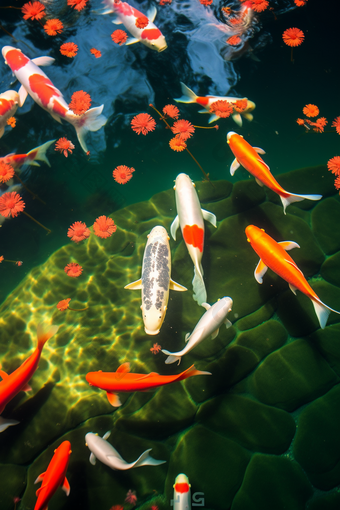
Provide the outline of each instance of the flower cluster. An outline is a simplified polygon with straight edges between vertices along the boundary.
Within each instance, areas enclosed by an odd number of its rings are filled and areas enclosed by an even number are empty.
[[[308,104],[303,108],[303,112],[308,118],[303,119],[299,118],[295,121],[300,125],[305,127],[308,132],[312,127],[315,132],[322,133],[325,127],[328,122],[325,117],[320,117],[313,122],[309,119],[319,115],[319,109],[316,105]]]

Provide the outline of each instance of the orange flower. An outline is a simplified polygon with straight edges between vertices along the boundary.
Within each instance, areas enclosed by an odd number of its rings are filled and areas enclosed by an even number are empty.
[[[296,6],[300,7],[305,5],[307,1],[308,0],[294,0],[294,2],[296,5]]]
[[[336,128],[336,132],[339,134],[340,134],[340,117],[336,117],[338,118],[335,118],[331,126]]]
[[[82,273],[83,269],[79,264],[75,263],[70,263],[65,266],[64,270],[67,275],[74,278],[79,277]]]
[[[14,175],[14,169],[10,164],[0,160],[0,184],[4,183],[11,179]]]
[[[0,263],[2,263],[4,259],[4,256],[0,256]]]
[[[305,123],[304,119],[302,119],[298,118],[296,121],[300,126],[305,125]]]
[[[24,14],[23,18],[26,20],[30,19],[34,20],[38,20],[42,18],[46,15],[45,8],[45,7],[42,3],[38,1],[34,1],[33,3],[29,2],[25,3],[21,9],[23,14]]]
[[[194,127],[189,121],[182,119],[176,121],[173,125],[171,129],[174,134],[178,134],[180,138],[184,141],[191,137],[196,129]]]
[[[335,180],[334,184],[336,189],[338,189],[336,190],[340,189],[340,177],[337,177]]]
[[[67,299],[62,300],[56,305],[58,310],[60,311],[64,311],[68,309],[69,307],[69,303],[71,300],[71,298],[67,298]]]
[[[315,105],[311,104],[307,104],[303,109],[303,113],[308,117],[316,117],[318,114],[319,116],[319,108]]]
[[[142,113],[137,115],[132,119],[131,124],[132,129],[139,135],[140,134],[146,135],[149,132],[154,130],[156,125],[156,124],[155,120],[148,114],[146,113]]]
[[[71,100],[69,104],[69,108],[77,115],[81,115],[85,113],[90,108],[91,104],[91,96],[87,93],[82,90],[73,93],[71,97]]]
[[[235,111],[239,113],[243,112],[247,107],[247,99],[240,99],[235,102],[233,106]]]
[[[175,106],[171,104],[170,104],[163,107],[163,114],[173,119],[177,119],[179,116],[179,109]]]
[[[135,24],[137,28],[142,29],[146,27],[149,23],[149,21],[147,17],[143,15],[137,18],[136,19]]]
[[[90,230],[89,230],[84,222],[77,221],[72,224],[69,228],[67,234],[67,236],[71,238],[71,240],[77,243],[88,238],[90,235]]]
[[[288,46],[295,47],[300,45],[303,41],[305,36],[304,35],[303,31],[297,28],[290,28],[286,30],[285,30],[282,36],[283,38],[284,43],[288,45]]]
[[[236,46],[241,43],[242,39],[238,36],[236,35],[234,35],[230,37],[226,40],[227,45],[228,44],[234,46]]]
[[[114,170],[113,171],[113,177],[116,182],[120,184],[124,184],[128,182],[132,177],[132,173],[136,170],[134,168],[130,168],[125,165],[120,165]]]
[[[23,211],[25,207],[25,204],[22,199],[20,195],[16,192],[5,192],[0,198],[0,214],[5,217],[11,216],[16,217],[19,213]]]
[[[16,121],[15,117],[11,117],[7,119],[7,124],[11,126],[13,129],[16,125]]]
[[[161,349],[161,347],[158,343],[154,343],[152,348],[150,348],[150,351],[154,354],[156,355]]]
[[[326,126],[327,122],[326,118],[324,117],[319,117],[321,118],[317,119],[315,123],[311,123],[311,125],[316,126],[312,129],[315,131],[321,133],[324,131],[324,127]]]
[[[199,0],[202,5],[207,5],[205,6],[210,5],[213,3],[213,0]]]
[[[115,30],[111,35],[112,40],[116,43],[120,45],[123,45],[126,41],[128,38],[128,37],[127,33],[123,30],[117,29],[119,30]]]
[[[338,176],[340,176],[340,156],[336,156],[332,158],[327,162],[327,164],[328,170],[332,172],[334,174]]]
[[[100,58],[102,55],[100,51],[94,48],[90,49],[90,51],[96,58]]]
[[[60,47],[60,51],[62,55],[66,56],[71,58],[76,56],[78,51],[78,47],[75,43],[71,42],[69,42],[62,44]]]
[[[181,152],[186,149],[187,145],[181,137],[177,136],[176,136],[170,140],[169,144],[171,149],[177,152]]]
[[[85,8],[86,5],[88,0],[67,0],[67,5],[73,7],[74,7],[75,10],[79,11]]]
[[[268,8],[269,2],[266,0],[251,0],[251,8],[256,12],[261,12]]]
[[[43,28],[44,28],[45,32],[50,36],[55,36],[63,31],[63,24],[60,20],[56,18],[57,19],[51,19],[47,21]]]
[[[213,102],[210,107],[210,113],[213,113],[219,117],[224,118],[226,118],[230,116],[233,112],[233,106],[226,100],[218,100],[214,102]]]
[[[107,238],[111,236],[116,230],[117,228],[112,219],[103,215],[99,217],[98,217],[95,222],[93,226],[94,231],[95,235],[101,238]]]
[[[55,145],[55,150],[59,150],[60,152],[64,154],[65,157],[68,157],[68,153],[69,151],[72,155],[72,150],[76,147],[72,144],[73,143],[66,138],[67,137],[63,137],[58,140],[57,141]]]

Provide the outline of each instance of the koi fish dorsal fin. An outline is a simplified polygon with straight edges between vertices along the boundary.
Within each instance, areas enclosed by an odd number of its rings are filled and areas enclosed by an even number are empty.
[[[254,274],[256,281],[260,284],[264,283],[263,282],[263,277],[266,272],[268,268],[263,262],[261,258],[255,270]]]
[[[128,362],[126,362],[119,366],[116,372],[116,377],[117,379],[121,379],[124,375],[130,372],[130,363]]]
[[[40,474],[36,479],[34,483],[36,484],[37,483],[42,482],[44,477],[46,473],[47,472],[44,472]]]

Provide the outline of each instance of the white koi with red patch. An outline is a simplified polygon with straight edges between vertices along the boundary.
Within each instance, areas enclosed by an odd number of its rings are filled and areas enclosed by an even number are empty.
[[[167,48],[167,44],[164,36],[160,30],[153,23],[157,13],[156,7],[152,6],[149,10],[146,15],[142,13],[127,3],[119,0],[104,0],[107,7],[102,14],[115,13],[116,18],[112,23],[119,24],[123,24],[127,30],[131,33],[133,37],[128,39],[125,44],[129,45],[140,42],[151,49],[161,52]],[[136,20],[141,17],[143,18],[147,17],[149,21],[148,25],[143,28],[138,28],[136,25]]]
[[[80,145],[85,152],[88,150],[84,139],[85,134],[89,131],[96,131],[106,124],[107,118],[101,115],[104,105],[89,110],[82,115],[77,115],[71,110],[64,99],[62,94],[53,84],[42,70],[37,66],[50,65],[55,61],[50,57],[39,57],[31,60],[18,49],[10,46],[6,46],[2,48],[2,55],[21,85],[19,92],[20,101],[19,105],[22,106],[28,94],[32,97],[35,102],[45,110],[56,120],[61,123],[61,119],[64,119],[75,127]]]
[[[7,121],[10,117],[14,116],[16,112],[19,105],[19,95],[16,91],[8,90],[0,95],[0,139],[3,135]]]
[[[175,482],[173,486],[174,490],[173,505],[173,510],[191,510],[191,486],[188,478],[185,474],[181,473],[176,477]]]
[[[194,295],[193,298],[197,301],[199,305],[207,301],[207,296],[203,276],[203,270],[201,262],[203,254],[204,242],[204,219],[208,221],[216,228],[216,218],[214,214],[202,209],[199,200],[194,184],[188,175],[182,173],[177,176],[174,186],[177,212],[177,215],[172,224],[170,230],[173,239],[176,240],[176,232],[180,225],[184,240],[194,265],[194,278],[192,282]]]

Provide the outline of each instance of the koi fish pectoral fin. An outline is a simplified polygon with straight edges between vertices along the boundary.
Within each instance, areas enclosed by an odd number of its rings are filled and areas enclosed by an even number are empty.
[[[231,321],[228,319],[227,318],[224,322],[226,326],[227,329],[231,327],[232,325]]]
[[[108,400],[110,404],[114,407],[118,407],[122,405],[118,395],[115,393],[107,391],[106,393],[107,397]]]
[[[300,247],[296,242],[290,241],[281,241],[283,242],[279,242],[278,244],[287,251],[288,251],[294,248],[300,248]]]
[[[266,154],[266,152],[261,148],[257,147],[253,147],[254,150],[259,154]]]
[[[211,124],[209,123],[216,122],[218,119],[219,121],[220,116],[219,118],[216,114],[212,114],[209,119],[208,123]],[[210,113],[209,111],[208,113]]]
[[[111,433],[111,431],[108,431],[104,434],[103,439],[106,440],[110,437]]]
[[[118,25],[123,24],[123,22],[117,17],[115,17],[112,21],[112,23]],[[114,12],[111,10],[109,11],[108,12]],[[106,12],[104,13],[102,14],[106,14]]]
[[[253,119],[253,115],[250,113],[243,113],[243,117],[247,119],[248,121],[252,121]]]
[[[240,164],[236,158],[235,158],[232,164],[231,165],[230,170],[230,174],[233,176],[235,172],[240,166]]]
[[[13,426],[19,424],[20,422],[16,420],[9,419],[5,419],[0,416],[0,433],[6,430],[9,426]],[[0,415],[2,411],[0,408]]]
[[[263,185],[262,181],[255,177],[255,179],[256,183],[260,186],[263,187]]]
[[[97,460],[94,454],[91,452],[89,459],[90,463],[93,465],[97,464],[96,463],[96,459]]]
[[[42,56],[30,60],[38,66],[48,66],[52,65],[55,61],[55,59],[51,57],[47,56]]]
[[[294,294],[295,296],[296,294],[297,287],[296,287],[291,284],[289,284],[290,291],[291,290]]]
[[[202,209],[201,210],[202,214],[204,219],[209,222],[216,228],[217,228],[216,221],[216,216],[212,213],[206,210]]]
[[[176,233],[180,225],[179,224],[179,216],[177,215],[173,221],[171,225],[170,230],[171,235],[176,242]]]
[[[187,288],[179,284],[171,279],[170,280],[169,288],[172,290],[179,291],[187,291]]]
[[[132,282],[124,287],[124,289],[135,290],[141,290],[142,288],[142,279],[140,278],[139,280]]]
[[[243,124],[241,115],[239,113],[235,113],[231,115],[231,116],[236,124],[240,127],[242,127],[242,123]]]
[[[212,306],[205,302],[200,304],[202,305],[201,306],[203,307],[208,311],[211,307]]]
[[[190,333],[188,332],[185,336],[185,342],[187,343],[189,341],[190,337]]]
[[[68,497],[70,493],[70,486],[68,481],[66,477],[65,478],[62,485],[62,489],[66,494]]]
[[[211,338],[212,340],[216,338],[218,336],[219,332],[219,328],[211,334]]]
[[[157,10],[155,6],[151,6],[148,10],[146,14],[146,15],[150,22],[153,22],[155,19],[157,14]]]
[[[46,472],[44,472],[40,474],[36,479],[34,483],[35,484],[43,481],[44,475],[45,477]],[[39,491],[42,487],[39,489],[38,489]]]
[[[323,329],[325,328],[330,312],[334,312],[335,313],[340,314],[340,312],[336,310],[331,308],[323,303],[321,300],[319,301],[312,299],[312,302],[321,327]]]
[[[129,37],[126,42],[125,45],[130,45],[140,42],[140,40],[136,38]]]
[[[256,281],[260,284],[264,283],[263,282],[263,277],[266,272],[268,268],[263,262],[261,258],[255,270],[254,274]]]
[[[22,107],[27,97],[28,93],[24,86],[22,84],[21,86],[18,93],[19,95],[19,106]]]
[[[171,364],[177,362],[178,362],[178,366],[179,365],[181,361],[181,357],[180,356],[172,355],[174,354],[166,350],[165,350],[160,351],[169,356],[165,359],[165,364]]]

